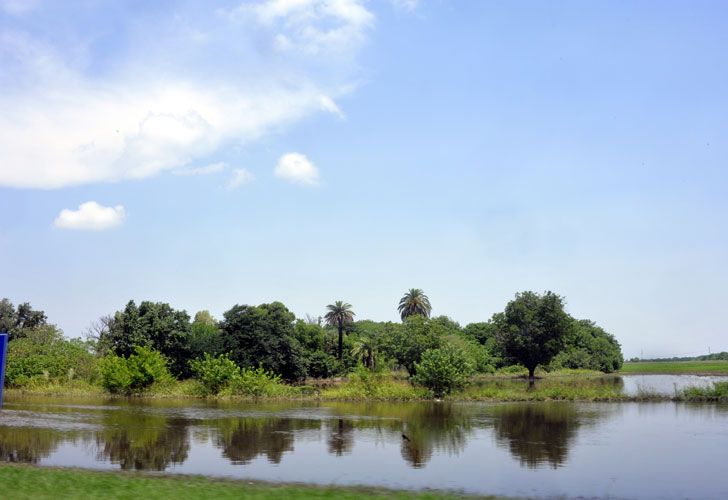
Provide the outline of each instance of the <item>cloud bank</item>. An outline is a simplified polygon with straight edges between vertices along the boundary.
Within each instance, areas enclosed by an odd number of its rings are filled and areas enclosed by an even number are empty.
[[[54,221],[54,226],[59,229],[99,231],[111,228],[120,225],[125,218],[125,211],[123,206],[119,205],[112,207],[105,207],[94,201],[90,201],[80,205],[77,210],[63,209]]]
[[[198,173],[190,165],[203,165],[223,147],[244,145],[313,113],[323,112],[343,116],[336,100],[351,90],[356,76],[355,59],[375,19],[362,0],[268,0],[238,4],[227,2],[226,8],[213,8],[206,3],[172,2],[172,7],[132,9],[123,2],[69,2],[36,1],[33,10],[23,11],[23,15],[0,18],[0,143],[0,186],[50,189],[82,184],[146,178],[167,171]],[[18,10],[15,2],[3,2],[4,8]]]

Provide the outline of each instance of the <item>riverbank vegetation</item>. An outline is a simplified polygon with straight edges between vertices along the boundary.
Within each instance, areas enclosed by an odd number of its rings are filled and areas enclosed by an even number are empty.
[[[35,467],[25,465],[5,464],[0,467],[0,482],[6,495],[15,499],[100,498],[109,499],[129,499],[144,498],[167,499],[185,498],[190,500],[199,498],[236,499],[322,498],[351,499],[366,497],[404,499],[434,499],[459,498],[463,496],[451,493],[429,491],[421,492],[362,487],[329,486],[271,483],[252,481],[214,479],[200,476],[149,475],[138,473],[103,472],[74,469]]]
[[[0,300],[0,327],[11,333],[6,380],[11,391],[41,394],[106,394],[123,396],[249,398],[316,398],[324,400],[420,400],[434,398],[522,401],[527,400],[629,400],[606,374],[649,372],[654,365],[646,363],[623,363],[620,346],[614,337],[590,320],[572,318],[565,310],[563,298],[553,293],[521,292],[490,320],[463,326],[445,316],[430,317],[431,305],[423,290],[410,289],[397,304],[402,322],[357,321],[352,305],[340,300],[326,306],[326,316],[298,318],[280,302],[257,305],[233,305],[218,322],[208,311],[197,312],[193,318],[165,303],[129,301],[124,308],[93,323],[85,339],[68,339],[47,320],[45,313],[25,303],[15,307],[6,299]],[[704,361],[714,367],[728,361]],[[701,365],[699,370],[709,372],[707,365]]]

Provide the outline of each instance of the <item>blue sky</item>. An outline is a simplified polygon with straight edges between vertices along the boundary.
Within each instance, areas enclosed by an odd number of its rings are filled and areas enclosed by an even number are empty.
[[[626,355],[660,356],[728,350],[724,313],[728,297],[728,172],[728,35],[725,4],[717,2],[575,2],[272,0],[212,2],[149,2],[0,0],[0,296],[35,304],[71,336],[79,336],[94,318],[121,308],[128,299],[166,301],[191,313],[207,308],[217,316],[234,304],[281,300],[299,316],[321,314],[326,304],[341,298],[353,304],[359,318],[397,320],[396,301],[410,287],[424,288],[436,314],[445,314],[462,323],[486,320],[520,290],[552,290],[566,297],[569,313],[594,320],[618,337]]]

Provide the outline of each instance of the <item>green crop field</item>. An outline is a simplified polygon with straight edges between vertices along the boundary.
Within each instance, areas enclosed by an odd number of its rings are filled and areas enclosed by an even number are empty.
[[[658,361],[628,362],[624,363],[620,373],[625,374],[724,374],[728,375],[728,361]]]

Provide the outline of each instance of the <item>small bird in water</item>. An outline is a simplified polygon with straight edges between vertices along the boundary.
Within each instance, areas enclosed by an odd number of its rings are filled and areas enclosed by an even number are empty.
[[[408,441],[408,442],[411,441],[409,437],[407,437],[403,432],[401,435],[403,440]]]

